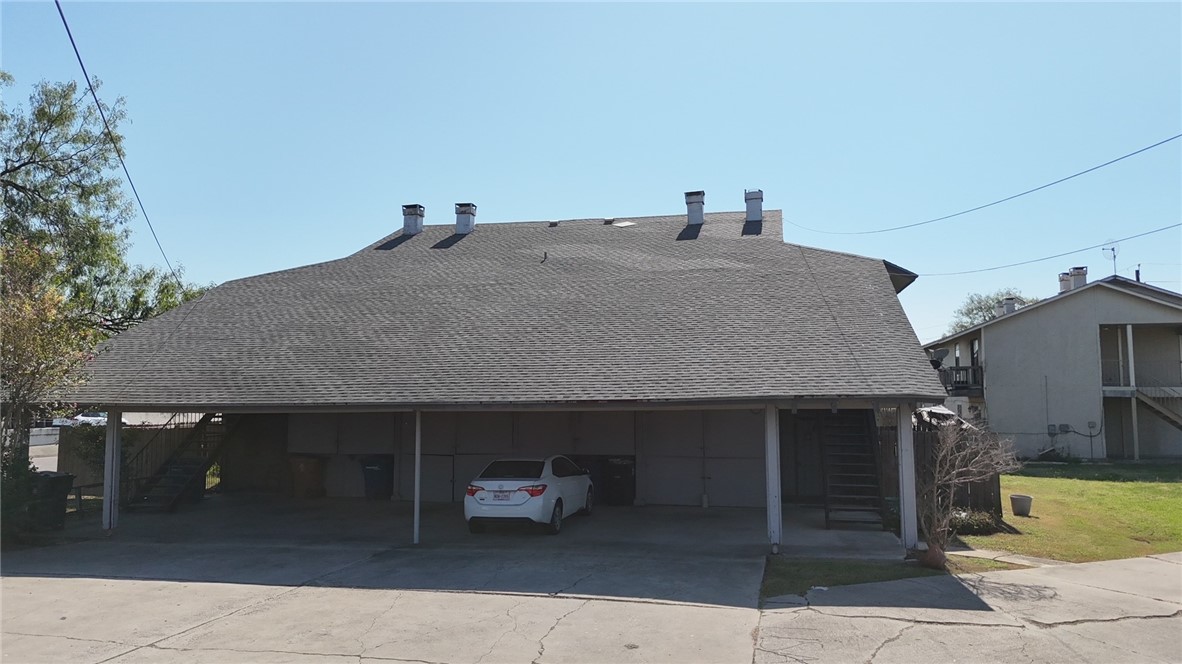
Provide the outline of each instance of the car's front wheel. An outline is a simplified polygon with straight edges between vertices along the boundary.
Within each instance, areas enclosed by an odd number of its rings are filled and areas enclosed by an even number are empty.
[[[552,535],[558,535],[562,527],[563,509],[561,501],[556,501],[550,520],[547,525],[547,532]]]

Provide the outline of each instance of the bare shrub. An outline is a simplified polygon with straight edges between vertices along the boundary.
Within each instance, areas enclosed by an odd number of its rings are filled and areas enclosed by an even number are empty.
[[[1015,471],[1022,466],[1016,457],[1011,441],[1000,437],[992,431],[957,422],[939,424],[937,440],[932,448],[926,471],[918,473],[918,518],[926,535],[929,549],[937,549],[942,555],[951,537],[951,527],[954,517],[954,497],[959,487],[990,479],[997,474]]]

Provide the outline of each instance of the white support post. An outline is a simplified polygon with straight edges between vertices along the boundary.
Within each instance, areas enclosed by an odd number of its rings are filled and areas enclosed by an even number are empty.
[[[415,410],[415,457],[413,509],[413,544],[418,545],[420,541],[421,490],[421,456],[422,444],[421,429],[421,411]]]
[[[907,551],[915,550],[918,545],[918,521],[916,499],[916,472],[912,418],[912,404],[900,403],[896,409],[897,417],[899,480],[899,506],[902,543]]]
[[[768,404],[765,409],[765,441],[766,489],[768,532],[772,554],[778,554],[782,539],[782,521],[780,447],[778,408],[773,404]]]
[[[122,413],[118,411],[108,411],[105,435],[103,502],[102,522],[104,530],[109,533],[115,529],[118,523],[119,502],[121,491],[121,483],[120,476],[122,457],[121,448],[122,444],[121,435],[121,427]]]
[[[1139,440],[1138,409],[1136,394],[1137,383],[1136,379],[1135,370],[1134,344],[1133,337],[1133,324],[1126,324],[1126,336],[1128,355],[1129,379],[1129,386],[1134,389],[1130,399],[1132,423],[1133,451],[1134,460],[1139,460]]]

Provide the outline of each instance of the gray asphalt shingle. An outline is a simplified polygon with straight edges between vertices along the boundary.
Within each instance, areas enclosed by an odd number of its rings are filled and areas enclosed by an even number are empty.
[[[427,226],[422,234],[404,238],[398,232],[340,260],[227,282],[200,299],[111,339],[90,367],[91,377],[70,399],[115,407],[389,407],[440,404],[716,400],[821,397],[941,397],[943,391],[900,305],[883,261],[783,243],[780,212],[769,211],[760,230],[744,224],[742,213],[710,213],[696,238],[687,238],[685,216],[631,218],[637,225],[621,228],[596,220],[479,225],[470,236],[453,236],[451,226]]]

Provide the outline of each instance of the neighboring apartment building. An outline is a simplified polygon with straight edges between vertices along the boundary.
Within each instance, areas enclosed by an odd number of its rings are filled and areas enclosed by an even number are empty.
[[[1031,457],[1053,449],[1073,457],[1127,459],[1182,456],[1182,295],[1115,275],[1088,284],[1084,266],[1059,275],[1060,291],[1056,296],[1019,309],[1011,297],[998,304],[997,318],[925,345],[948,392],[947,407],[966,418],[984,421],[991,429],[1013,440],[1020,455]]]

